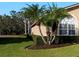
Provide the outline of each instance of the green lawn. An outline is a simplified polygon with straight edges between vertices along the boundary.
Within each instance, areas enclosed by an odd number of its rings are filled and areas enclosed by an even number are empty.
[[[0,45],[0,56],[26,56],[26,53],[24,48],[27,46],[28,46],[33,43],[31,42],[33,41],[28,41],[30,42],[25,42],[15,43],[3,44]]]
[[[27,56],[47,56],[48,58],[48,56],[52,57],[50,56],[60,57],[64,57],[69,56],[70,57],[75,56],[73,57],[78,56],[79,56],[79,44],[75,44],[77,45],[68,46],[60,48],[56,48],[48,49],[34,50],[27,50],[29,49],[26,50],[27,54],[26,52]],[[29,53],[28,54],[28,52],[29,52]]]
[[[25,41],[27,42],[23,41],[22,42],[16,43],[12,43],[0,44],[0,56],[9,56],[7,57],[12,56],[33,56],[31,57],[36,56],[63,56],[61,57],[66,56],[79,56],[79,44],[77,44],[69,46],[58,48],[47,49],[33,50],[23,49],[27,46],[29,46],[33,44],[33,42],[31,41]]]

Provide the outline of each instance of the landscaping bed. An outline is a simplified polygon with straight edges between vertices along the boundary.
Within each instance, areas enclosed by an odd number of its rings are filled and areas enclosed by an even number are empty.
[[[56,48],[68,46],[73,45],[69,43],[64,43],[66,44],[59,44],[47,45],[33,45],[27,48],[30,49],[45,49]]]
[[[27,48],[30,49],[45,49],[56,48],[63,47],[75,44],[78,42],[79,42],[77,37],[73,36],[57,36],[56,39],[59,39],[59,43],[55,44],[55,42],[50,45],[45,45],[42,40],[41,37],[37,36],[33,36],[34,38],[33,42],[34,40],[34,45],[31,46]]]

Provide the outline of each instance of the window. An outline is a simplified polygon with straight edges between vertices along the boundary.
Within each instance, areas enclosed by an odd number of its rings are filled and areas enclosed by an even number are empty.
[[[75,34],[75,30],[69,30],[69,35],[74,35]]]
[[[64,36],[66,36],[69,35],[67,36],[71,35],[69,36],[75,35],[75,25],[73,24],[60,24],[59,27],[59,35]]]
[[[69,35],[74,35],[75,33],[75,26],[73,24],[69,24]]]
[[[73,17],[72,16],[69,18],[64,18],[61,22],[59,26],[58,30],[57,34],[58,32],[58,35],[65,36],[70,36],[68,35],[72,36],[75,35],[75,21]]]
[[[61,35],[66,35],[67,34],[67,30],[60,30],[59,33]]]
[[[75,26],[72,24],[68,24],[70,30],[75,30]]]
[[[65,30],[67,29],[67,24],[60,24],[60,29],[62,30],[66,29]]]
[[[59,34],[62,35],[67,35],[67,24],[60,24],[59,30]]]

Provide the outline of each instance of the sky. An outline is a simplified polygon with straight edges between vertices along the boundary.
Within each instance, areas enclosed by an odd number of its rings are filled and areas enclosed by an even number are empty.
[[[4,15],[5,14],[10,15],[10,11],[13,10],[17,11],[17,12],[21,10],[22,8],[26,6],[26,4],[36,4],[43,5],[47,5],[49,4],[46,2],[0,2],[0,15]],[[64,7],[74,4],[79,3],[77,2],[53,2],[56,3],[58,7]],[[49,2],[50,6],[51,4],[51,2]]]

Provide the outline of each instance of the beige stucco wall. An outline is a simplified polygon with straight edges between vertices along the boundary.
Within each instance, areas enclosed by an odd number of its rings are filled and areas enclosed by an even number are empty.
[[[72,15],[75,21],[75,23],[76,35],[79,35],[79,8],[72,10],[68,12],[71,16]]]
[[[75,27],[76,31],[76,35],[79,35],[79,8],[72,10],[68,12],[68,13],[72,15],[75,21],[75,25],[76,29]],[[38,26],[34,26],[32,29],[32,34],[36,35],[40,35],[39,29]],[[41,29],[44,36],[46,36],[46,27],[45,26],[41,26]]]
[[[37,35],[41,36],[39,35],[41,35],[39,29],[39,27],[37,25],[33,27],[32,30],[32,34]],[[46,33],[46,27],[43,25],[41,25],[41,30],[43,35],[46,36],[47,36]]]

